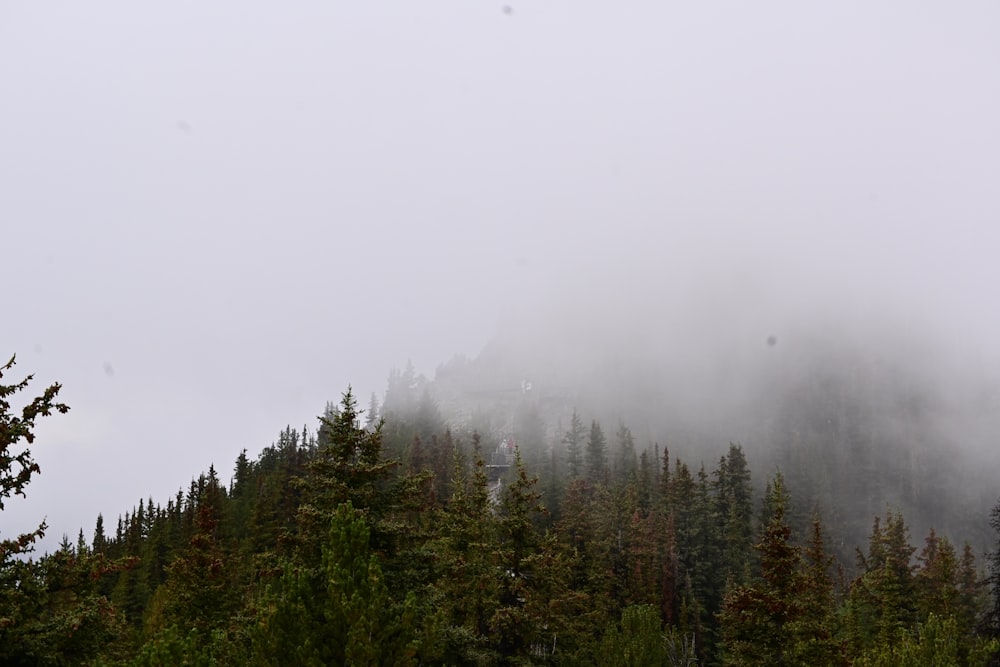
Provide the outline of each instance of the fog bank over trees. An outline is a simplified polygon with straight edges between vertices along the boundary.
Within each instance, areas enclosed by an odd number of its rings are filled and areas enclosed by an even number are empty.
[[[929,529],[980,536],[967,517],[981,516],[995,499],[996,434],[1000,431],[1000,380],[987,312],[960,312],[968,306],[959,297],[949,302],[945,290],[906,293],[861,265],[838,286],[801,266],[797,272],[735,271],[723,261],[717,274],[697,280],[695,267],[609,271],[594,274],[544,304],[524,307],[504,322],[495,338],[474,359],[457,358],[440,366],[428,389],[453,426],[490,424],[495,437],[503,437],[535,418],[545,424],[544,433],[530,433],[522,447],[556,453],[573,410],[610,426],[624,422],[642,446],[663,446],[688,458],[708,457],[726,442],[740,442],[762,473],[782,469],[804,512],[819,509],[838,533],[862,538],[873,517],[889,507],[905,512],[919,532]]]

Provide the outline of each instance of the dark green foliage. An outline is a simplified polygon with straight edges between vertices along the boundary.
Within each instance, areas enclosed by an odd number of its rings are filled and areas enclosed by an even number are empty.
[[[60,647],[48,645],[45,640],[49,632],[39,615],[50,603],[47,587],[50,574],[29,561],[23,561],[19,557],[32,551],[34,542],[43,535],[46,527],[43,521],[35,531],[10,537],[0,535],[0,664],[28,664],[42,660],[42,655],[59,654]],[[2,384],[3,376],[13,368],[15,361],[14,356],[0,368],[0,513],[5,507],[5,502],[15,495],[25,496],[25,489],[40,469],[28,447],[34,443],[36,422],[41,417],[51,416],[53,412],[66,413],[70,407],[56,400],[61,387],[58,383],[50,385],[42,394],[27,401],[19,411],[12,408],[12,400],[29,386],[33,375],[12,384]],[[83,617],[91,617],[89,613],[81,612]]]
[[[11,401],[15,395],[27,388],[34,376],[30,375],[15,384],[0,384],[0,512],[4,509],[6,500],[15,495],[25,496],[25,489],[34,475],[41,473],[29,447],[35,440],[34,429],[38,418],[49,416],[54,412],[67,413],[70,407],[55,400],[62,386],[57,383],[46,388],[42,394],[30,400],[21,408],[19,417],[12,409]],[[7,573],[14,557],[32,551],[32,544],[45,533],[44,521],[34,532],[0,539],[0,577]],[[15,612],[16,603],[4,596],[0,600],[0,631],[15,622],[11,615]],[[15,364],[14,356],[0,368],[0,381]],[[2,590],[10,593],[6,584]],[[13,587],[15,579],[8,583]]]
[[[572,415],[569,429],[564,434],[562,441],[566,446],[566,459],[570,477],[573,478],[579,477],[583,472],[584,454],[584,445],[587,432],[582,420],[574,408]]]
[[[389,479],[398,462],[382,458],[381,428],[370,432],[361,427],[355,399],[348,388],[337,410],[330,410],[321,418],[316,453],[305,466],[306,471],[301,480],[302,500],[297,511],[298,535],[301,551],[308,564],[318,562],[322,532],[318,527],[328,524],[335,510],[348,501],[369,517],[369,525],[376,529],[375,537],[377,548],[385,548],[391,526],[379,522],[387,516],[395,499],[388,487]]]
[[[520,457],[519,451],[515,450],[515,480],[504,489],[498,511],[496,537],[496,565],[499,576],[498,604],[489,622],[490,632],[495,633],[497,649],[501,656],[512,657],[527,655],[533,643],[540,639],[540,619],[533,613],[537,586],[542,580],[543,573],[538,570],[536,557],[541,541],[535,526],[535,515],[546,511],[539,501],[541,496],[535,489],[537,479],[529,476]]]
[[[1000,637],[1000,500],[991,510],[990,525],[996,534],[995,547],[988,556],[989,577],[988,581],[991,599],[991,608],[986,624],[994,637]]]
[[[902,516],[888,511],[884,522],[877,516],[874,521],[867,554],[858,551],[858,560],[863,572],[852,584],[848,610],[852,641],[857,651],[869,648],[877,642],[886,643],[897,637],[899,632],[914,630],[917,617],[913,556],[915,549],[909,542],[909,533]]]
[[[599,422],[592,421],[586,444],[586,465],[587,479],[594,483],[607,483],[608,464],[607,441]]]
[[[978,667],[988,664],[989,657],[1000,650],[1000,641],[976,639],[970,648],[962,649],[962,635],[953,617],[940,617],[932,613],[917,628],[915,633],[899,631],[892,641],[882,642],[864,652],[854,663],[857,667],[956,667],[965,666]]]
[[[726,650],[726,663],[733,665],[789,664],[794,648],[794,638],[790,623],[798,618],[801,610],[798,606],[798,595],[802,587],[802,578],[799,570],[800,551],[791,541],[791,530],[786,522],[787,496],[780,473],[769,486],[766,496],[767,516],[759,542],[755,546],[760,558],[760,576],[755,582],[734,588],[726,596],[722,617]]]
[[[719,466],[714,475],[715,498],[716,508],[715,513],[722,525],[721,562],[727,573],[727,577],[738,583],[745,581],[750,568],[753,530],[752,492],[750,471],[742,448],[738,445],[730,443],[728,454],[720,459]]]
[[[760,558],[760,574],[755,579],[728,592],[720,615],[725,646],[725,663],[732,665],[799,665],[803,667],[844,664],[846,660],[842,646],[834,637],[832,610],[832,586],[829,574],[831,559],[827,556],[818,519],[814,520],[812,536],[806,549],[794,544],[787,518],[789,501],[782,476],[778,474],[768,486],[764,504],[766,517],[759,542],[754,547]]]
[[[611,665],[631,665],[662,664],[666,659],[666,643],[663,635],[659,614],[655,607],[647,605],[632,605],[623,609],[620,620],[612,625],[605,634],[601,647],[602,664]]]
[[[433,586],[433,597],[441,615],[440,623],[444,626],[442,645],[444,661],[473,664],[486,661],[488,655],[495,655],[489,642],[489,622],[497,610],[500,572],[495,564],[493,547],[497,526],[488,495],[487,478],[482,457],[476,454],[470,476],[465,458],[457,450],[453,456],[452,494],[437,514],[439,530],[432,546],[440,556],[438,576]]]
[[[414,613],[415,601],[411,596],[401,605],[393,605],[377,558],[371,551],[365,516],[348,501],[334,511],[327,536],[322,545],[322,561],[319,568],[311,568],[287,564],[266,603],[270,611],[264,613],[259,631],[252,641],[259,664],[280,665],[414,665],[417,648]]]
[[[617,452],[615,466],[615,473],[618,483],[624,485],[630,481],[635,482],[638,475],[638,459],[634,439],[630,430],[623,422],[619,422],[619,427],[616,433],[616,446]]]
[[[214,665],[407,664],[795,665],[982,664],[996,645],[975,634],[991,593],[1000,610],[996,555],[990,589],[983,589],[971,547],[959,550],[932,531],[916,559],[901,514],[878,518],[851,585],[832,557],[818,516],[808,531],[802,514],[793,514],[785,479],[780,475],[768,486],[756,518],[749,465],[741,447],[731,443],[714,468],[689,465],[654,446],[639,448],[629,428],[620,423],[610,448],[596,419],[588,430],[575,410],[568,431],[545,429],[537,404],[519,395],[503,433],[517,438],[515,462],[503,476],[488,476],[476,434],[469,450],[447,428],[422,379],[409,370],[395,375],[381,410],[375,400],[365,423],[349,389],[339,404],[327,406],[316,434],[287,428],[255,460],[240,451],[229,483],[221,482],[212,466],[162,506],[149,497],[121,516],[112,535],[99,515],[90,545],[82,535],[37,562],[12,559],[13,549],[30,547],[31,535],[7,544],[1,574],[0,664]],[[8,474],[5,498],[24,489]],[[1000,508],[993,523],[1000,533]]]

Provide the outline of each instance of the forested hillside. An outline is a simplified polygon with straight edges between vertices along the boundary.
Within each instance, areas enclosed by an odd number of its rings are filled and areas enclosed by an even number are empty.
[[[797,519],[806,523],[811,512],[821,512],[840,561],[852,561],[855,546],[867,540],[872,517],[890,508],[903,513],[918,535],[933,528],[956,543],[967,539],[979,553],[988,549],[992,538],[982,519],[996,501],[996,433],[1000,432],[1000,387],[993,366],[977,363],[974,351],[906,330],[902,323],[813,325],[789,329],[787,336],[751,337],[740,326],[722,333],[700,326],[685,312],[682,326],[592,324],[580,318],[553,330],[524,328],[493,340],[475,359],[457,358],[439,367],[433,380],[423,379],[410,367],[391,376],[385,400],[385,411],[425,425],[424,434],[442,422],[429,407],[435,403],[452,428],[491,434],[496,440],[514,434],[533,470],[538,470],[550,450],[556,449],[574,409],[614,429],[624,421],[640,447],[664,446],[694,465],[716,461],[720,444],[739,443],[754,464],[761,493],[764,479],[780,470],[795,501]]]
[[[870,526],[849,563],[834,557],[830,541],[843,539],[811,503],[803,504],[783,472],[759,472],[740,444],[719,442],[708,464],[676,455],[669,447],[639,440],[624,421],[610,423],[574,409],[555,435],[529,444],[518,434],[548,433],[538,412],[522,414],[504,436],[448,429],[449,420],[418,379],[395,373],[383,405],[362,412],[350,390],[325,410],[316,428],[286,429],[256,456],[243,451],[225,474],[212,466],[168,499],[146,498],[117,518],[96,517],[96,525],[50,554],[26,560],[34,535],[5,539],[0,554],[0,663],[120,665],[539,664],[662,665],[982,665],[998,651],[1000,505],[974,520],[993,531],[994,550],[988,555],[946,535],[954,526],[912,534],[905,514],[893,508],[857,518]],[[35,472],[29,449],[37,419],[69,408],[57,402],[58,384],[16,411],[11,399],[28,387],[27,380],[0,386],[1,501],[23,492]],[[418,398],[408,403],[401,386]]]

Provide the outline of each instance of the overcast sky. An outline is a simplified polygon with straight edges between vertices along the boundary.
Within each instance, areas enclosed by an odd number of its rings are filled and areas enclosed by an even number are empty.
[[[1000,284],[1000,6],[995,2],[642,2],[437,0],[280,2],[214,1],[44,3],[0,0],[0,265],[3,269],[0,355],[18,354],[17,374],[36,373],[36,390],[58,379],[73,412],[44,424],[35,451],[44,473],[0,517],[4,536],[48,516],[51,545],[83,526],[89,539],[98,511],[110,522],[150,493],[161,503],[213,461],[226,481],[242,447],[254,455],[287,424],[306,425],[351,382],[362,396],[383,391],[388,370],[411,359],[427,376],[455,353],[476,354],[501,323],[533,310],[559,314],[558,303],[589,304],[598,318],[622,300],[654,309],[661,288],[741,298],[747,287],[802,308],[822,308],[824,294],[873,309],[901,307],[920,322],[943,321],[981,341],[999,340],[996,286]]]

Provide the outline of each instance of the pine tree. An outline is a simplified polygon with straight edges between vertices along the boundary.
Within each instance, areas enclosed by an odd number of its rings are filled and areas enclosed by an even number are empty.
[[[996,549],[989,553],[987,562],[989,570],[988,582],[991,599],[991,607],[988,617],[987,625],[993,637],[1000,637],[1000,499],[991,510],[990,525],[997,535]]]
[[[328,524],[334,510],[346,502],[369,516],[369,526],[378,529],[378,520],[387,514],[392,500],[386,491],[386,482],[398,462],[383,460],[380,428],[370,433],[359,426],[356,403],[350,388],[344,394],[339,407],[321,418],[317,452],[307,466],[307,472],[302,481],[304,499],[298,510],[299,534],[309,558],[318,558],[319,538],[322,534],[321,526]],[[378,543],[384,540],[384,535],[377,532],[375,538]]]
[[[92,543],[92,551],[96,554],[106,553],[107,545],[107,540],[104,529],[104,523],[103,516],[99,513],[96,521]]]
[[[436,604],[443,617],[444,633],[441,661],[447,663],[484,663],[497,657],[488,644],[489,622],[499,605],[500,574],[494,564],[493,549],[496,521],[489,498],[487,477],[482,456],[476,451],[471,478],[466,472],[466,461],[457,449],[453,456],[452,493],[437,516],[438,532],[432,546],[440,554],[438,576],[434,585]]]
[[[537,479],[529,476],[521,458],[519,450],[515,448],[514,481],[505,487],[498,512],[497,524],[496,563],[500,573],[500,583],[498,605],[490,621],[490,629],[496,639],[496,647],[500,655],[509,658],[527,656],[541,629],[539,621],[531,612],[531,600],[536,594],[536,585],[541,583],[536,567],[541,540],[535,526],[536,515],[546,513],[536,489]]]
[[[575,408],[571,418],[570,427],[564,434],[562,441],[566,446],[567,464],[571,478],[576,478],[580,476],[583,471],[583,452],[586,435],[586,430],[583,423]]]
[[[808,665],[843,665],[846,659],[846,646],[838,639],[835,615],[836,608],[832,578],[830,573],[834,560],[827,552],[820,519],[814,515],[810,539],[802,551],[801,590],[798,596],[799,604],[799,614],[790,624],[794,638],[793,653],[795,664]]]
[[[364,429],[370,432],[374,432],[378,427],[382,420],[378,399],[375,393],[373,392],[370,397],[368,409],[365,412],[365,420]]]
[[[594,420],[591,425],[586,444],[586,455],[587,477],[593,484],[607,484],[607,441],[599,422]]]
[[[166,583],[157,590],[152,606],[155,612],[149,622],[150,629],[155,632],[173,626],[185,632],[193,631],[205,639],[214,630],[223,628],[240,603],[240,589],[237,584],[235,563],[226,552],[220,540],[224,495],[213,465],[206,476],[200,477],[199,494],[195,501],[195,532],[187,545],[166,568]]]
[[[631,605],[622,610],[620,624],[612,624],[602,640],[599,664],[609,667],[636,667],[668,664],[669,653],[666,635],[662,631],[660,616],[655,606],[647,605]]]
[[[848,601],[849,619],[853,649],[858,654],[878,642],[884,643],[895,641],[901,631],[910,632],[915,630],[917,619],[914,567],[911,561],[916,548],[909,544],[908,530],[901,515],[890,511],[886,515],[884,525],[880,517],[875,517],[867,554],[858,551],[858,560],[863,572],[852,584]]]
[[[630,430],[623,421],[619,421],[619,425],[616,435],[617,457],[615,474],[619,485],[624,485],[638,476],[638,461],[635,446],[634,439]]]
[[[31,532],[0,540],[0,664],[11,665],[83,663],[97,658],[97,652],[118,635],[121,629],[110,605],[97,589],[97,582],[111,566],[102,555],[91,554],[81,538],[75,548],[65,536],[59,551],[35,561],[23,559],[24,555],[33,551],[34,542],[45,534],[46,526],[44,522]],[[5,508],[5,501],[15,495],[25,496],[25,489],[40,470],[31,452],[38,420],[56,413],[66,414],[70,407],[56,400],[62,385],[53,384],[16,411],[10,405],[14,397],[29,387],[33,376],[11,384],[2,384],[3,376],[13,368],[16,360],[12,357],[0,370],[0,512]]]
[[[54,411],[64,414],[70,410],[67,405],[56,401],[61,385],[57,383],[50,385],[42,394],[28,402],[21,410],[20,417],[12,412],[10,398],[27,388],[34,377],[30,375],[15,384],[0,384],[0,511],[4,510],[4,501],[15,495],[25,496],[24,490],[40,469],[28,447],[35,441],[34,429],[38,418],[50,416]],[[46,527],[43,521],[33,532],[0,541],[0,577],[14,556],[31,552],[33,543],[44,534]],[[0,370],[0,380],[14,367],[16,357],[12,357]],[[0,622],[0,629],[8,624],[4,599],[0,597],[0,618],[7,622]]]
[[[915,588],[917,596],[918,617],[925,618],[932,613],[943,619],[958,613],[959,603],[958,571],[959,563],[955,549],[947,538],[939,537],[932,527],[925,541],[925,546],[917,557],[919,566],[915,574]]]
[[[569,567],[568,586],[586,597],[586,607],[580,614],[579,625],[599,631],[606,627],[616,616],[614,597],[614,514],[612,498],[606,487],[592,485],[587,479],[579,478],[569,482],[563,502],[563,516],[555,530],[566,554]]]
[[[800,550],[791,542],[791,530],[786,520],[788,498],[780,472],[770,485],[766,505],[770,510],[759,542],[755,546],[760,558],[760,579],[747,585],[736,587],[727,594],[720,617],[725,645],[725,663],[731,665],[795,665],[796,632],[794,624],[802,614],[800,595],[803,589],[803,578],[800,568]]]
[[[751,476],[746,458],[740,446],[730,442],[728,454],[722,458],[714,475],[715,496],[717,505],[716,514],[723,523],[722,540],[722,564],[727,576],[737,583],[745,582],[749,569],[753,539],[753,518]]]
[[[255,653],[263,664],[330,665],[414,665],[417,646],[413,608],[415,601],[409,597],[402,606],[392,604],[378,559],[371,551],[369,529],[363,513],[347,502],[334,511],[322,549],[322,562],[318,569],[297,567],[288,563],[271,599],[271,612],[267,613],[254,640]]]

